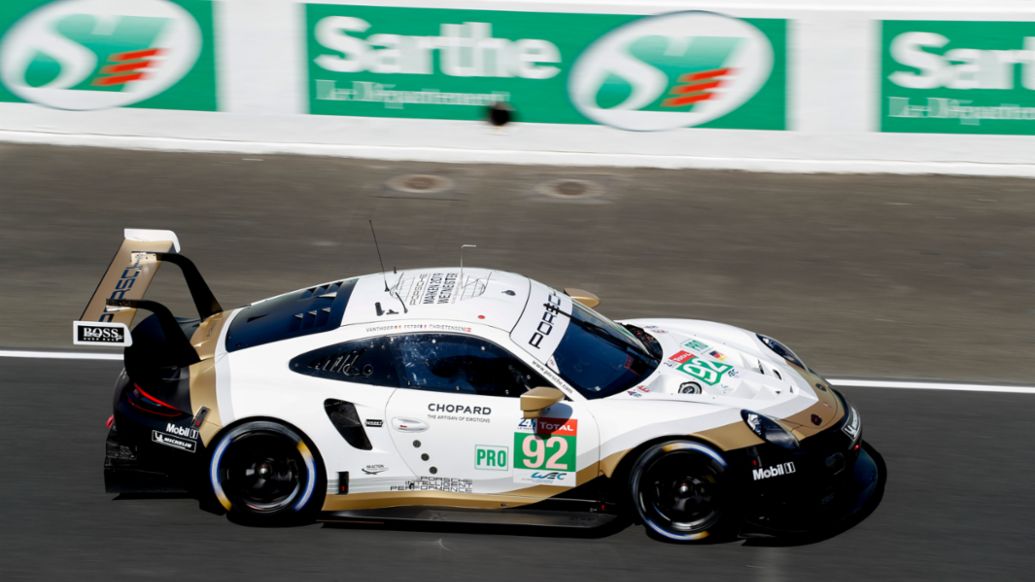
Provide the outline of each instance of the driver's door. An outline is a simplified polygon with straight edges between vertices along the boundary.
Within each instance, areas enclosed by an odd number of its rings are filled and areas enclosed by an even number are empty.
[[[561,401],[547,408],[539,419],[522,419],[520,396],[529,389],[548,384],[540,375],[497,344],[475,336],[455,334],[414,334],[395,338],[394,344],[400,364],[399,387],[388,402],[386,421],[396,447],[416,478],[404,485],[408,489],[468,494],[474,499],[483,494],[527,495],[540,498],[555,494],[561,490],[531,489],[538,485],[569,488],[578,484],[578,469],[596,467],[599,439],[595,423],[581,402]]]

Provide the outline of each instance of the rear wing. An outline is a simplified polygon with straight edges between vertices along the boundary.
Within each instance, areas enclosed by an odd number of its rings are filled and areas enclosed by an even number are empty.
[[[180,243],[175,233],[168,230],[124,229],[124,239],[79,319],[73,323],[73,343],[77,345],[102,345],[128,347],[133,343],[128,327],[133,324],[138,308],[155,313],[166,330],[178,329],[178,324],[169,310],[156,302],[142,300],[163,261],[175,264],[182,272],[201,320],[223,310],[192,261],[180,254]]]

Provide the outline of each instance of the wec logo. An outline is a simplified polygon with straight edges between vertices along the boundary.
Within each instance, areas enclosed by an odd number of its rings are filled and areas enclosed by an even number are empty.
[[[20,98],[54,108],[84,110],[126,106],[157,95],[179,81],[194,65],[200,53],[201,34],[197,22],[182,8],[164,0],[67,0],[49,4],[29,14],[11,28],[0,46],[0,67],[3,83]]]
[[[577,61],[570,78],[568,94],[579,111],[596,122],[628,130],[651,131],[697,126],[722,116],[741,106],[758,92],[768,78],[773,66],[773,49],[767,37],[752,25],[739,19],[703,12],[684,12],[641,19],[611,32],[590,46]]]

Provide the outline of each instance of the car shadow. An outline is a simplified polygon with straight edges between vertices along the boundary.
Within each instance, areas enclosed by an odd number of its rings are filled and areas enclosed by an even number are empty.
[[[631,526],[631,521],[623,517],[618,517],[613,521],[601,526],[590,528],[564,527],[548,527],[532,525],[455,523],[438,521],[340,521],[323,521],[322,526],[329,529],[348,529],[443,533],[474,534],[547,538],[592,539],[607,538],[620,532]]]
[[[865,444],[867,452],[874,461],[877,469],[877,479],[863,503],[853,511],[848,517],[829,527],[815,530],[805,533],[784,534],[779,536],[751,537],[744,539],[744,545],[760,547],[788,547],[809,545],[819,543],[833,538],[857,526],[869,517],[882,502],[888,475],[887,465],[883,457],[870,444]]]

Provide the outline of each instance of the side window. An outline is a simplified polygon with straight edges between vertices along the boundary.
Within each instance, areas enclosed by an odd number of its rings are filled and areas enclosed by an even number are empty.
[[[341,343],[314,350],[298,356],[291,360],[290,367],[293,371],[311,376],[357,383],[372,384],[390,387],[397,387],[398,383],[389,340],[383,336]]]
[[[545,379],[501,347],[475,337],[444,334],[413,334],[396,338],[394,344],[399,360],[399,387],[434,391],[466,393],[492,396],[517,397],[533,387],[550,385]]]

